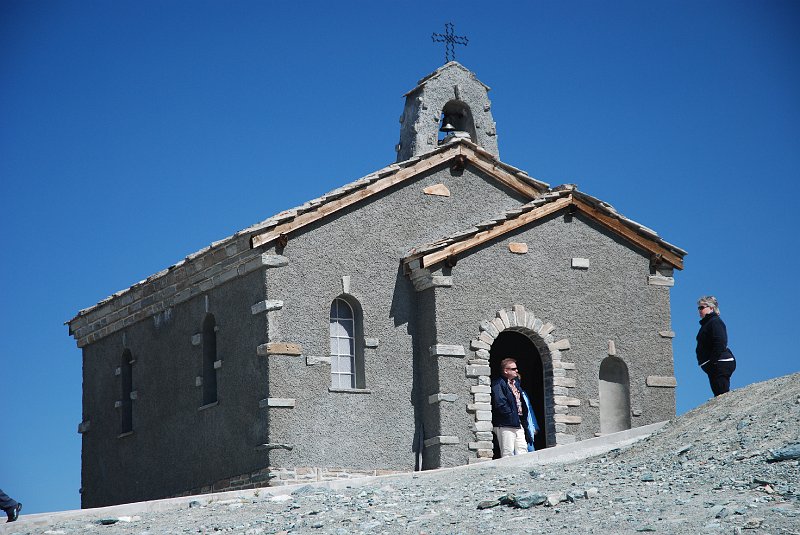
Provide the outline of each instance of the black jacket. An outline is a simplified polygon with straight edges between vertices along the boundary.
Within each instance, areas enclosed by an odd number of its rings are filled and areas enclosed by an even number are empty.
[[[523,402],[523,415],[519,416],[516,399],[507,381],[504,377],[494,378],[491,387],[492,415],[492,423],[494,427],[508,427],[519,428],[521,424],[520,418],[526,418],[526,408]],[[519,379],[514,379],[517,389],[521,390]]]
[[[696,338],[697,342],[696,353],[698,365],[709,362],[709,364],[714,363],[721,359],[733,358],[732,352],[728,349],[727,344],[728,340],[726,326],[717,313],[711,312],[700,320],[700,328]]]

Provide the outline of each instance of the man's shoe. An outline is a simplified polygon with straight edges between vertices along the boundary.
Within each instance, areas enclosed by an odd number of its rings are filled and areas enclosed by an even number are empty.
[[[18,503],[17,505],[13,507],[6,510],[8,517],[7,522],[13,522],[17,520],[19,516],[19,513],[22,507],[22,503]]]

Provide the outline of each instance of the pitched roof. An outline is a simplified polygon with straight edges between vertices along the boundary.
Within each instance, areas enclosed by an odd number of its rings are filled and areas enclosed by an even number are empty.
[[[281,236],[327,216],[343,208],[413,177],[422,172],[451,162],[465,165],[467,161],[502,183],[528,197],[533,198],[547,191],[550,185],[530,177],[526,172],[502,162],[470,141],[459,139],[434,150],[388,166],[367,175],[296,207],[281,212],[225,238],[215,242],[167,268],[80,311],[69,323],[96,310],[133,291],[162,280],[177,269],[231,246],[241,238],[250,237],[252,247],[263,245]]]
[[[241,232],[254,232],[251,241],[253,247],[258,247],[362,200],[413,177],[425,171],[451,163],[463,166],[468,162],[499,182],[530,198],[535,198],[547,191],[550,185],[533,178],[523,171],[502,162],[470,141],[463,139],[457,139],[430,152],[416,156],[403,162],[393,164],[298,207],[280,213],[275,216]]]
[[[407,252],[402,261],[406,267],[418,261],[415,267],[426,268],[471,249],[560,210],[570,208],[579,211],[606,228],[642,249],[648,251],[658,259],[679,269],[683,269],[683,258],[687,253],[683,250],[659,237],[656,232],[620,214],[609,204],[589,195],[578,191],[575,185],[569,184],[558,187],[526,204],[507,211],[494,218],[481,222],[474,226],[432,243],[416,247]]]

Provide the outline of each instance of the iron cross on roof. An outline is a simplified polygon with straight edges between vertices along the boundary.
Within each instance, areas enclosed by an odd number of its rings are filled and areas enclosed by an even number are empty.
[[[445,25],[446,30],[444,34],[432,33],[432,40],[435,42],[446,42],[446,63],[455,59],[454,45],[459,44],[467,46],[468,42],[468,38],[465,36],[458,36],[454,35],[453,24],[448,22]]]

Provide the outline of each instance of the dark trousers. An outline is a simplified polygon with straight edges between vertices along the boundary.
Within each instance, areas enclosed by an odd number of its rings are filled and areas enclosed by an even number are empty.
[[[18,502],[11,498],[0,489],[0,509],[4,510],[10,509],[16,507]]]
[[[704,370],[707,373],[712,391],[715,397],[728,392],[730,389],[730,378],[737,367],[735,361],[730,361],[710,363],[705,365]]]

